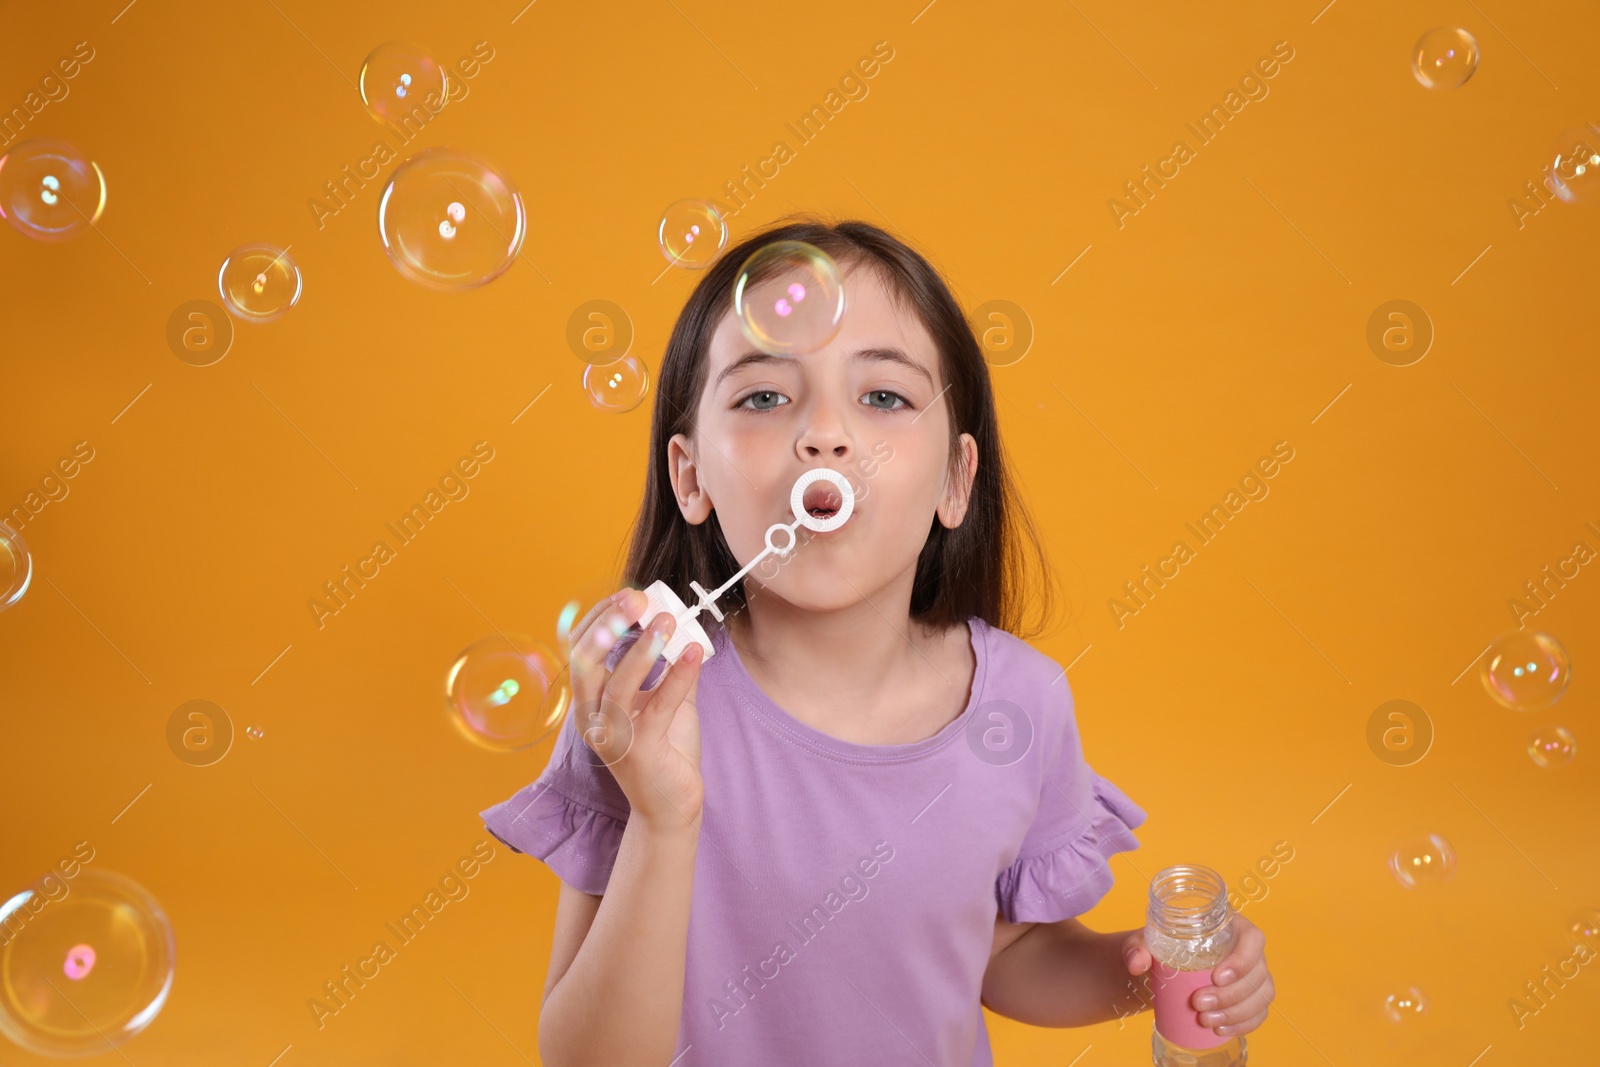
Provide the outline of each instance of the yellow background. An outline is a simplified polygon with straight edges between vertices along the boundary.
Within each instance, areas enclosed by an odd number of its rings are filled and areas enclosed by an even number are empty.
[[[549,747],[503,756],[467,746],[445,716],[442,676],[457,651],[498,627],[553,639],[561,604],[609,590],[642,484],[650,405],[617,417],[589,407],[563,333],[572,309],[598,297],[625,307],[651,370],[695,275],[663,271],[653,228],[669,201],[711,195],[784,138],[797,155],[734,221],[731,240],[797,208],[889,226],[943,270],[966,307],[1005,298],[1026,309],[1038,336],[1023,362],[994,370],[1005,439],[1072,605],[1035,644],[1070,671],[1088,759],[1151,813],[1091,926],[1139,926],[1147,877],[1171,862],[1205,862],[1236,881],[1280,840],[1296,852],[1246,913],[1264,928],[1280,998],[1250,1047],[1260,1064],[1448,1064],[1570,1061],[1600,1008],[1600,977],[1588,966],[1518,1031],[1506,1001],[1571,950],[1570,916],[1600,903],[1594,670],[1600,578],[1589,565],[1534,620],[1565,643],[1576,665],[1570,690],[1553,710],[1520,715],[1491,703],[1468,664],[1513,620],[1505,602],[1600,523],[1595,441],[1594,258],[1600,207],[1553,205],[1518,227],[1508,206],[1563,128],[1600,117],[1593,47],[1600,14],[1578,3],[1247,4],[856,4],[568,3],[336,4],[281,0],[228,4],[14,6],[0,45],[0,104],[9,110],[81,39],[97,53],[27,133],[72,139],[103,167],[110,194],[99,232],[56,247],[0,231],[0,331],[5,381],[0,498],[8,511],[81,439],[97,456],[23,532],[37,557],[34,588],[0,619],[3,722],[1,893],[19,888],[81,840],[160,899],[177,931],[178,977],[164,1013],[124,1050],[135,1064],[301,1064],[514,1063],[536,1061],[536,1023],[558,882],[541,864],[503,849],[431,927],[319,1033],[305,1002],[484,836],[476,813],[537,776]],[[530,219],[524,259],[482,291],[440,294],[407,283],[384,258],[374,225],[381,178],[319,230],[306,202],[381,136],[351,84],[372,47],[415,40],[449,63],[488,40],[496,56],[411,148],[454,144],[496,160],[522,191]],[[164,325],[180,302],[212,298],[221,259],[251,241],[290,245],[306,279],[302,303],[276,324],[241,324],[226,359],[195,369],[168,352]],[[1297,451],[1257,502],[1120,631],[1104,604],[1280,439]],[[480,439],[497,449],[470,489],[320,631],[305,604]],[[1105,203],[1283,39],[1296,58],[1121,231]],[[1149,1017],[1071,1033],[990,1020],[998,1063],[1147,1063]],[[1478,74],[1457,91],[1427,92],[1407,70],[1411,43],[1439,24],[1470,28],[1484,51]],[[1427,358],[1404,369],[1380,363],[1364,342],[1368,314],[1395,297],[1421,304],[1438,332]],[[189,699],[217,701],[240,731],[226,759],[187,767],[165,747],[167,717]],[[1438,735],[1422,763],[1394,769],[1366,749],[1367,716],[1396,697],[1422,705]],[[896,56],[809,146],[784,131],[882,39]],[[1451,883],[1408,893],[1384,866],[1400,839],[1442,832],[1460,854]],[[1523,751],[1531,731],[1553,723],[1579,737],[1575,763],[1543,771]],[[1417,984],[1431,1011],[1402,1026],[1382,1017],[1384,995]],[[0,1064],[37,1062],[6,1044]]]

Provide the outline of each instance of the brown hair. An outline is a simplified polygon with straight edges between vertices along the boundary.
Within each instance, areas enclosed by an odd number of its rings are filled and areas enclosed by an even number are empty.
[[[670,480],[667,445],[675,434],[693,435],[697,408],[709,374],[709,346],[716,327],[731,308],[734,284],[745,259],[770,242],[800,240],[823,250],[841,266],[864,263],[877,271],[898,304],[914,308],[940,352],[941,376],[950,386],[942,396],[950,411],[951,464],[960,463],[959,434],[970,433],[976,442],[978,466],[965,519],[957,529],[945,528],[935,516],[916,566],[910,609],[912,618],[939,632],[977,615],[992,626],[1026,638],[1040,632],[1040,626],[1022,630],[1022,601],[1026,592],[1039,592],[1041,621],[1050,618],[1050,571],[1037,534],[1005,465],[987,364],[969,323],[939,274],[919,253],[881,229],[859,220],[828,223],[805,217],[797,221],[782,220],[742,241],[706,269],[677,319],[661,363],[655,395],[644,496],[627,559],[624,581],[638,589],[662,579],[690,606],[698,601],[689,584],[693,579],[709,590],[717,588],[742,567],[729,551],[714,509],[704,523],[694,526],[683,519]],[[727,615],[746,604],[743,578],[717,604]],[[1041,581],[1030,585],[1023,576],[1031,548]],[[699,620],[710,632],[717,620],[703,612]]]

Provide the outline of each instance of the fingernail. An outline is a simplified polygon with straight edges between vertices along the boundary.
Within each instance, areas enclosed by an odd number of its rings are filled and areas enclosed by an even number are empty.
[[[1234,977],[1234,972],[1228,968],[1218,972],[1213,976],[1215,984],[1221,985],[1226,984],[1232,981]]]
[[[1202,1024],[1209,1027],[1221,1023],[1223,1019],[1223,1013],[1219,1011],[1211,1011],[1201,1013],[1200,1018]]]
[[[1218,1002],[1216,995],[1207,993],[1196,997],[1195,1004],[1198,1009],[1203,1010],[1215,1008]]]
[[[1232,1035],[1236,1030],[1236,1029],[1233,1025],[1216,1027],[1216,1032],[1220,1035]]]

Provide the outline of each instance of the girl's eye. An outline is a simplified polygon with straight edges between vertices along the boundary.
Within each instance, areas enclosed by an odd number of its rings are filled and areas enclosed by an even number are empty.
[[[775,403],[768,405],[764,402],[771,398],[781,398],[782,394],[769,390],[763,390],[751,393],[740,401],[737,407],[743,407],[749,410],[766,411],[781,405]],[[751,400],[759,400],[755,406],[748,406]],[[785,397],[783,403],[789,402]]]
[[[878,410],[889,411],[898,410],[902,407],[910,407],[909,402],[900,394],[887,390],[875,390],[863,395],[872,399],[868,401],[869,406],[875,406]],[[879,406],[876,402],[877,398],[889,398],[891,405],[886,407]],[[891,401],[897,399],[901,401],[900,406],[893,406]]]

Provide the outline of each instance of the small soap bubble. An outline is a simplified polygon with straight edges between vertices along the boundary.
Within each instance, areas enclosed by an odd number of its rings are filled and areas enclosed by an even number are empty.
[[[527,222],[523,201],[512,182],[483,159],[454,149],[436,148],[423,151],[398,167],[383,191],[378,210],[380,237],[392,264],[409,280],[440,290],[465,290],[486,284],[508,270],[523,245]]]
[[[32,557],[21,534],[0,521],[0,611],[8,608],[18,602],[30,586],[32,574]]]
[[[1600,201],[1600,126],[1582,125],[1566,130],[1550,149],[1547,169],[1550,189],[1566,203],[1592,203]]]
[[[302,277],[299,269],[287,250],[265,244],[252,244],[236,249],[224,262],[218,274],[218,285],[223,304],[234,317],[247,321],[262,323],[278,319],[298,302],[302,291]]]
[[[831,341],[841,327],[846,297],[838,267],[827,253],[805,242],[780,241],[767,244],[750,256],[742,266],[734,286],[733,306],[744,336],[760,350],[776,354],[795,355],[816,351]]]
[[[79,236],[101,217],[106,203],[105,179],[98,166],[71,143],[56,139],[30,139],[21,142],[0,158],[0,214],[22,235],[45,242],[62,242]]]
[[[253,726],[248,726],[245,732],[247,737],[253,740],[261,740],[264,736],[264,732],[261,728]]]
[[[1585,940],[1600,937],[1600,909],[1588,909],[1573,916],[1569,922],[1569,929],[1572,934]]]
[[[1463,85],[1475,72],[1479,57],[1478,43],[1470,32],[1458,27],[1440,27],[1428,31],[1413,45],[1411,65],[1414,76],[1427,89],[1452,89]]]
[[[648,368],[635,356],[625,356],[618,360],[601,366],[587,365],[583,373],[583,387],[592,405],[599,410],[610,413],[624,413],[632,410],[640,404],[648,393],[650,382]]]
[[[1406,842],[1392,852],[1389,859],[1390,869],[1402,886],[1411,890],[1420,886],[1440,883],[1451,877],[1456,867],[1456,854],[1449,841],[1439,834],[1430,834],[1425,837]]]
[[[1396,1023],[1401,1023],[1425,1014],[1428,1009],[1428,1003],[1422,991],[1413,985],[1401,991],[1389,994],[1384,1001],[1384,1011],[1389,1020]]]
[[[159,904],[137,882],[110,871],[85,867],[68,883],[52,873],[0,904],[0,920],[8,936],[0,947],[0,1032],[28,1051],[53,1056],[81,1056],[105,1052],[143,1030],[162,1010],[174,977],[175,948],[171,925]]]
[[[1530,758],[1540,767],[1548,768],[1563,765],[1571,762],[1576,755],[1576,740],[1572,733],[1562,726],[1552,726],[1540,730],[1530,738],[1527,748]]]
[[[709,201],[693,198],[676,201],[665,210],[658,225],[658,244],[663,254],[673,266],[698,270],[713,263],[726,245],[728,234],[726,221],[717,206]]]
[[[1515,630],[1503,634],[1492,643],[1480,662],[1480,677],[1490,696],[1501,705],[1515,711],[1535,711],[1551,706],[1564,694],[1570,681],[1571,667],[1566,650],[1553,636],[1537,631]]]
[[[359,78],[359,92],[370,114],[380,122],[397,124],[421,111],[419,124],[424,124],[445,104],[447,86],[445,73],[429,51],[418,46],[391,41],[376,48],[365,60]]]
[[[510,751],[529,748],[558,725],[572,698],[563,662],[541,643],[517,634],[495,635],[479,640],[460,653],[448,671],[444,689],[454,725],[473,743],[494,751]]]

